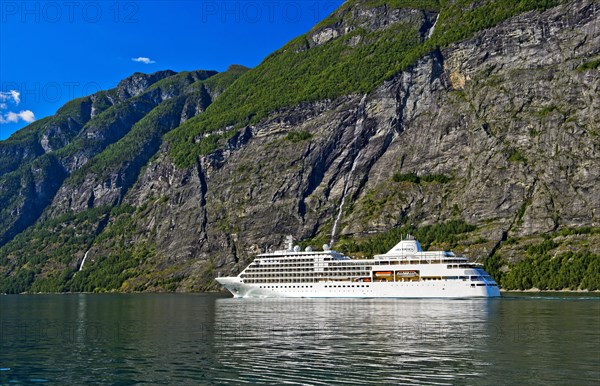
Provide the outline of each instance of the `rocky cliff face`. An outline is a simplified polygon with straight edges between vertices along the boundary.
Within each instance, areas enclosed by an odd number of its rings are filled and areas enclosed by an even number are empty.
[[[55,154],[31,145],[13,147],[21,160],[41,153],[53,156],[44,175],[53,176],[51,183],[35,175],[37,168],[20,166],[33,176],[31,184],[17,188],[23,198],[2,210],[12,222],[4,233],[0,274],[13,278],[20,273],[18,256],[26,240],[38,237],[35,247],[42,257],[34,278],[34,290],[61,289],[196,290],[214,288],[214,273],[235,273],[244,268],[252,254],[280,244],[289,233],[298,239],[335,240],[361,239],[407,223],[422,227],[455,218],[476,226],[455,248],[477,258],[500,254],[509,262],[521,259],[520,247],[565,228],[600,228],[600,196],[593,191],[600,181],[600,73],[595,65],[600,57],[599,7],[597,2],[581,0],[538,12],[526,12],[441,49],[434,49],[404,71],[397,73],[370,92],[310,102],[275,110],[258,123],[238,129],[229,127],[191,139],[199,145],[215,137],[219,143],[197,159],[192,167],[179,167],[170,156],[170,144],[161,141],[161,136],[201,112],[224,91],[201,81],[215,75],[204,72],[183,76],[165,72],[148,76],[136,74],[106,98],[123,101],[121,110],[101,113],[91,97],[79,130],[62,125],[60,130],[79,133],[71,143],[80,139],[102,144],[83,149]],[[426,42],[433,32],[439,12],[433,10],[391,9],[384,7],[342,9],[340,18],[309,33],[307,51],[349,34],[352,45],[362,38],[353,29],[377,31],[396,23],[412,23]],[[76,232],[93,224],[93,235],[71,245],[71,256],[59,259],[41,249],[59,250],[38,235],[45,231]],[[594,230],[587,236],[564,239],[567,250],[586,247],[599,254]],[[111,287],[98,273],[121,264],[125,268],[114,273],[123,279]],[[86,273],[75,275],[87,250]],[[94,125],[91,112],[111,118]],[[177,88],[159,82],[179,76]],[[12,238],[38,219],[32,212],[42,216],[36,226]],[[41,138],[40,148],[47,149],[49,140]]]

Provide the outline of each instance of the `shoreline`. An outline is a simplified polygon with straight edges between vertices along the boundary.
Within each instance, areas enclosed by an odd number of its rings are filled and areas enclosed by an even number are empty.
[[[0,295],[67,295],[90,294],[96,295],[109,294],[114,294],[118,295],[123,294],[200,294],[198,295],[207,294],[227,294],[227,292],[217,290],[215,291],[189,292],[167,291],[161,292],[161,291],[131,292],[108,291],[106,292],[46,292],[30,293],[26,292],[18,294],[11,294],[1,293]],[[535,288],[524,290],[512,290],[500,289],[501,294],[520,293],[555,293],[570,294],[568,293],[577,294],[593,294],[600,295],[600,290],[571,290],[567,289],[559,290],[542,290]]]
[[[557,290],[543,290],[536,288],[530,288],[532,289],[520,290],[512,290],[500,289],[500,293],[584,293],[599,294],[600,290],[580,290],[582,289],[574,290],[567,289]]]

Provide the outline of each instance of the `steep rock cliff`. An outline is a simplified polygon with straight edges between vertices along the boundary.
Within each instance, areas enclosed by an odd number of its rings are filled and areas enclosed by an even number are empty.
[[[422,227],[456,219],[476,228],[451,245],[438,240],[437,247],[453,247],[475,258],[504,257],[504,264],[520,260],[528,246],[550,236],[565,250],[587,249],[599,254],[598,242],[600,196],[593,192],[600,179],[599,98],[600,75],[596,65],[600,56],[599,6],[594,2],[583,0],[514,16],[450,44],[429,47],[417,61],[366,91],[271,108],[228,121],[216,117],[244,93],[245,69],[231,78],[220,74],[202,78],[171,74],[151,87],[153,75],[117,88],[116,96],[127,101],[123,116],[113,112],[108,126],[85,123],[79,135],[91,140],[107,138],[101,128],[110,127],[112,145],[98,145],[94,153],[59,150],[47,167],[62,165],[62,179],[34,197],[44,197],[37,211],[44,213],[36,225],[12,237],[37,219],[19,214],[30,211],[24,204],[13,204],[20,222],[5,236],[0,265],[8,283],[29,281],[24,290],[199,290],[214,288],[215,273],[238,273],[254,253],[279,245],[289,233],[301,240],[334,241],[338,247],[407,225]],[[290,47],[299,56],[341,41],[351,49],[362,49],[401,24],[423,46],[453,29],[439,30],[452,19],[439,7],[407,8],[350,2]],[[31,249],[40,258],[32,275],[21,267],[20,253]],[[92,236],[48,241],[43,235],[87,232]],[[267,74],[266,67],[286,52],[286,48],[246,75]],[[23,159],[42,152],[33,141],[30,150],[14,147]],[[472,8],[491,6],[492,2],[473,2]],[[583,228],[576,236],[558,231]],[[160,138],[166,133],[174,134],[166,142]],[[67,243],[71,256],[63,256]],[[79,272],[86,252],[86,266]]]

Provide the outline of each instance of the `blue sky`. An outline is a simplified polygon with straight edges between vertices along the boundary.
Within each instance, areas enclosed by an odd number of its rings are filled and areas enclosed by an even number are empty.
[[[258,65],[267,55],[295,37],[305,32],[343,3],[343,0],[267,1],[155,1],[151,0],[131,1],[95,1],[77,0],[69,1],[29,2],[2,0],[0,4],[0,141],[32,121],[52,114],[68,100],[113,87],[122,79],[137,71],[149,73],[165,69],[177,71],[200,69],[223,71],[231,64],[240,64],[250,67]]]

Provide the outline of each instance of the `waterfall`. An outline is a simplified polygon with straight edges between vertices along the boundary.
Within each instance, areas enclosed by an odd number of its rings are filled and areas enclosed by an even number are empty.
[[[350,172],[345,180],[343,193],[339,208],[338,213],[334,222],[331,235],[330,245],[333,245],[337,228],[338,223],[341,219],[343,214],[343,209],[345,202],[346,197],[350,186],[349,182],[353,174],[359,159],[361,155],[360,151],[354,160],[354,161]]]
[[[361,149],[355,156],[351,168],[344,181],[344,188],[337,215],[334,222],[331,234],[330,245],[333,246],[338,224],[343,215],[343,209],[348,192],[350,189],[350,183],[362,153]],[[365,94],[359,104],[358,115],[359,117],[356,123],[354,134],[354,147],[356,148],[358,140],[364,129],[365,107],[367,94]]]
[[[83,259],[79,268],[78,272],[82,270],[84,266],[84,264],[87,258],[88,254],[90,250],[87,250],[84,255]]]
[[[435,27],[439,18],[439,14],[438,14],[435,21],[433,25],[429,30],[427,35],[427,39],[431,38],[432,35],[435,29]]]

